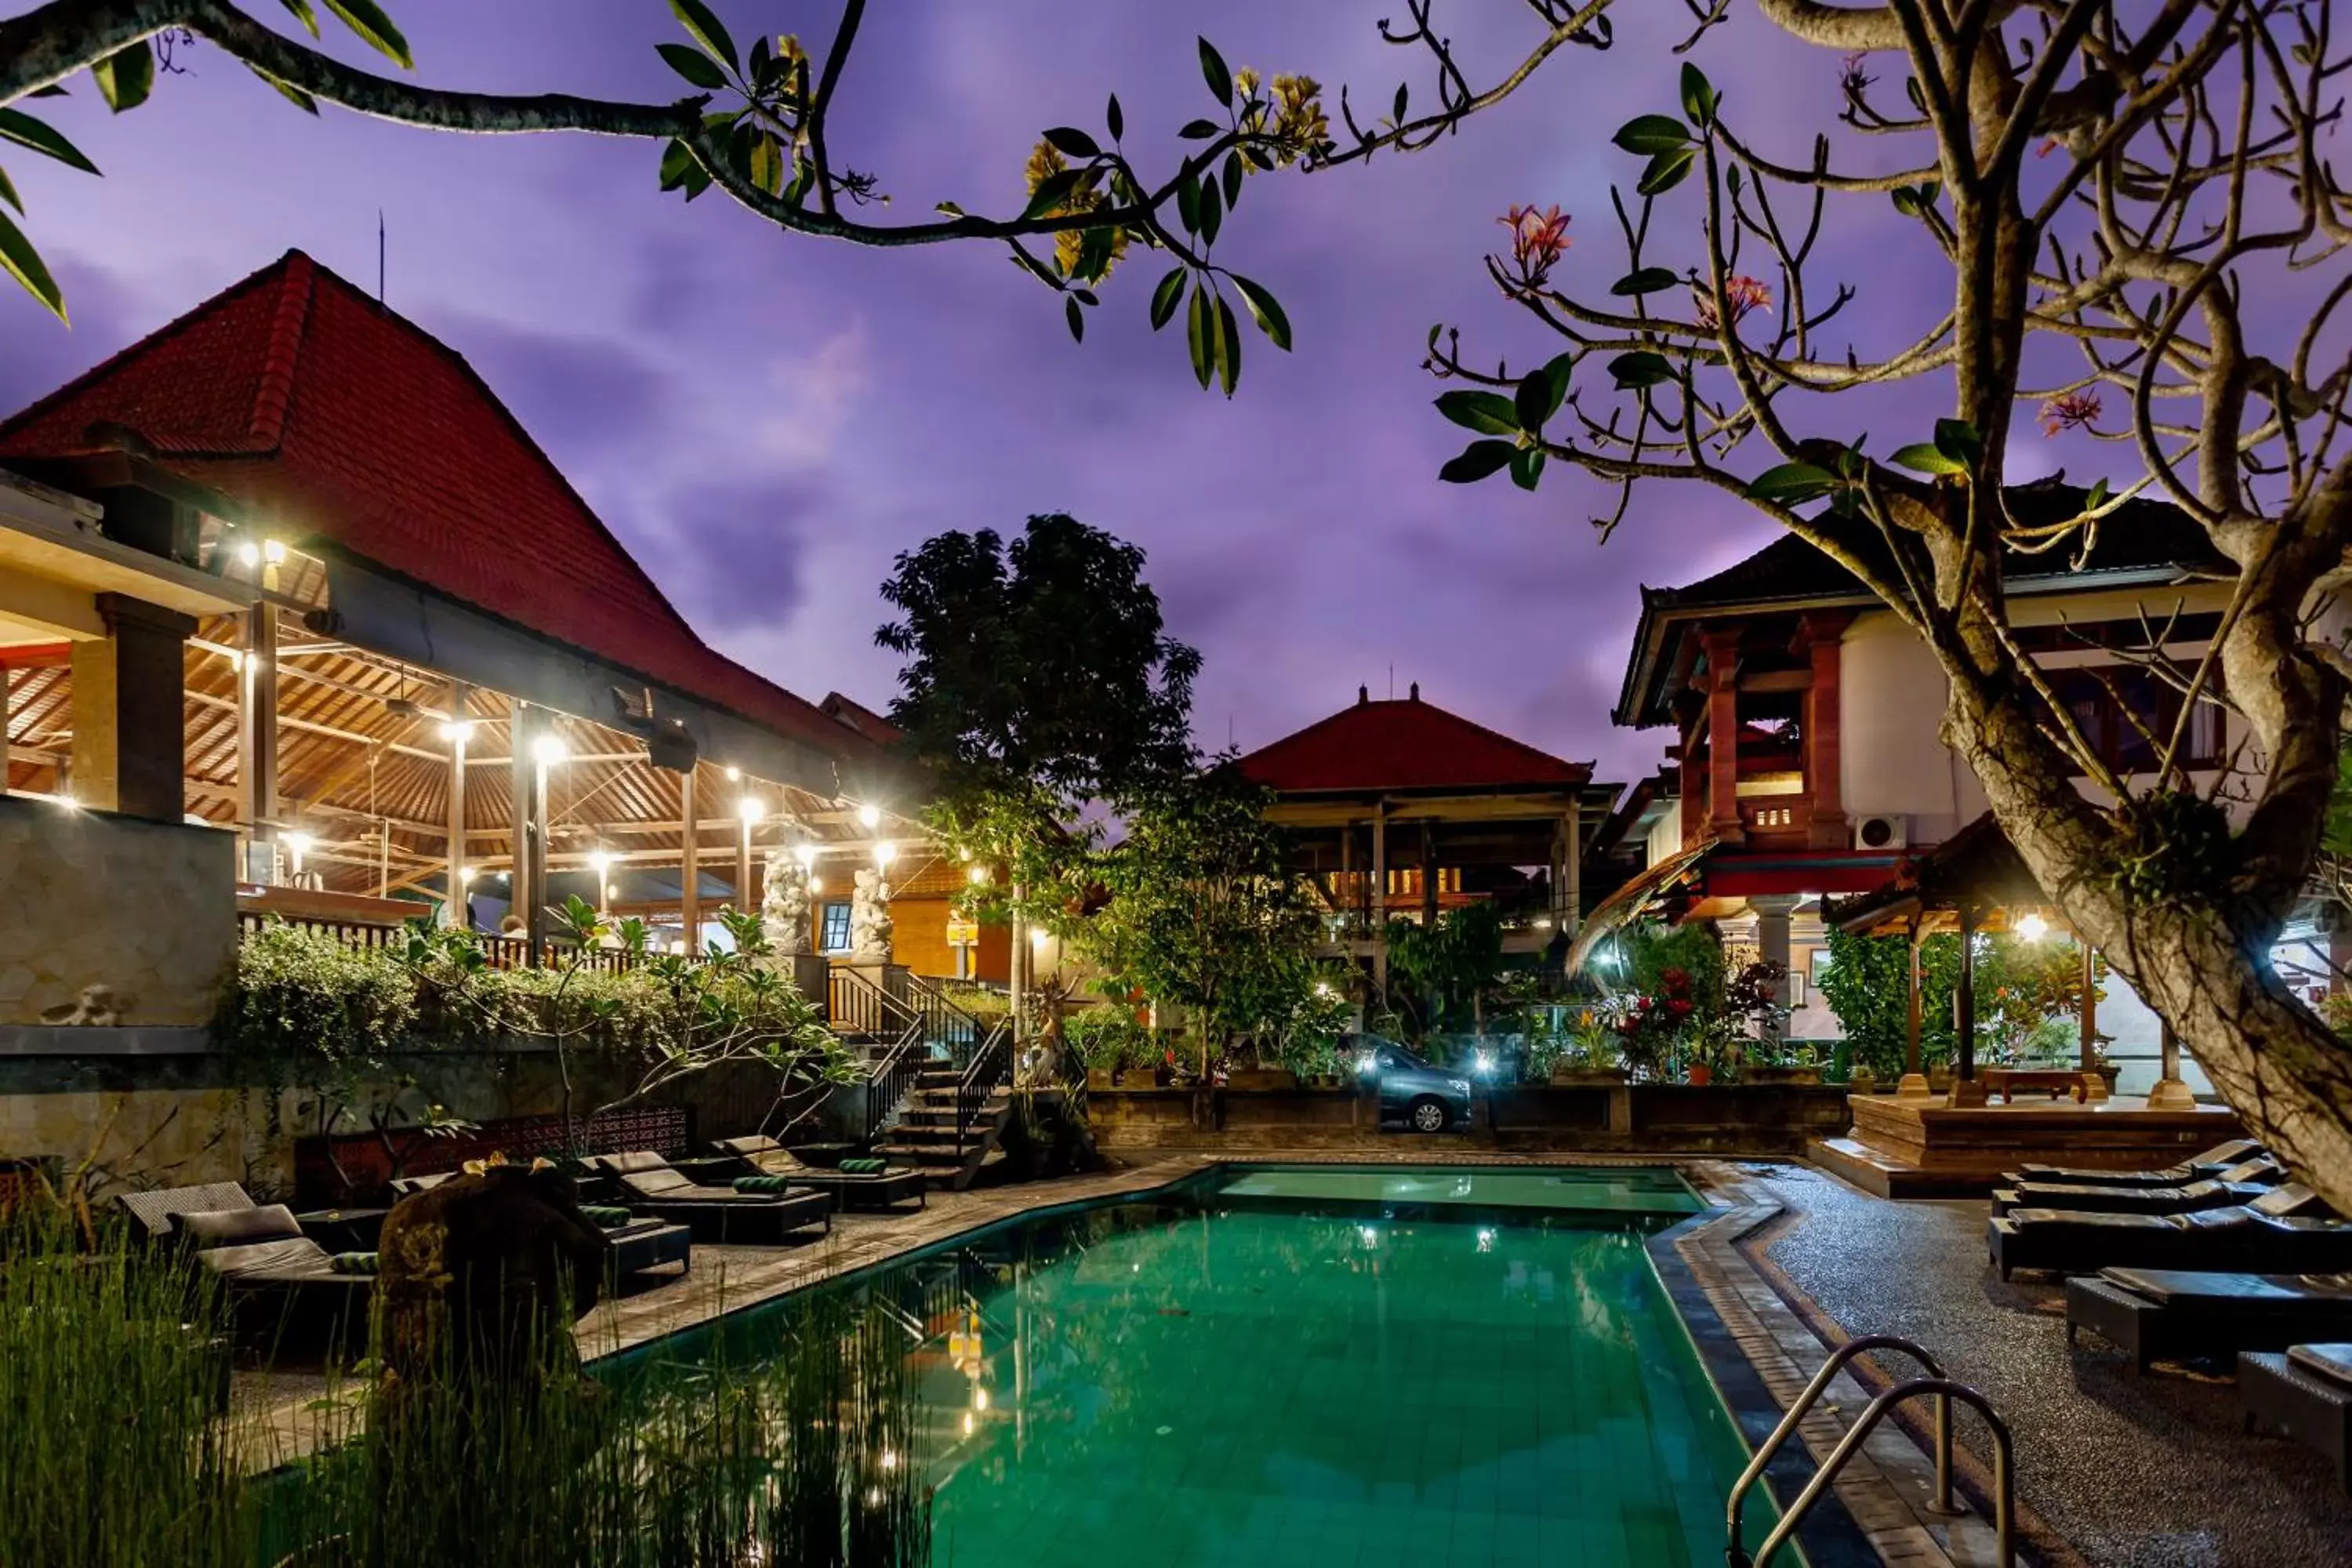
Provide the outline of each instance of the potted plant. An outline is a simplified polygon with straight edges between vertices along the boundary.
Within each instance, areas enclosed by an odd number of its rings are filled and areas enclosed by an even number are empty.
[[[1626,1075],[1621,1064],[1620,1046],[1612,1030],[1591,1007],[1580,1010],[1570,1029],[1558,1038],[1560,1043],[1551,1054],[1545,1076],[1549,1083],[1559,1086],[1606,1086],[1624,1083]]]
[[[1817,1085],[1822,1081],[1822,1068],[1818,1047],[1809,1042],[1783,1044],[1771,1060],[1751,1065],[1745,1073],[1748,1081],[1759,1083]]]

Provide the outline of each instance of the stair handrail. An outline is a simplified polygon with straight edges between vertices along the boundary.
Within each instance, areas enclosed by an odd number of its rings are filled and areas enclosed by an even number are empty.
[[[961,1059],[986,1033],[978,1016],[961,1005],[933,979],[908,972],[904,977],[910,992],[920,999],[920,1006],[939,1021],[939,1038]]]
[[[866,1086],[866,1146],[869,1148],[876,1142],[902,1095],[898,1083],[908,1069],[907,1058],[926,1043],[920,1018],[911,1019],[891,1047],[869,1065],[864,1079]]]
[[[1941,1376],[1911,1379],[1886,1391],[1874,1399],[1769,1533],[1752,1562],[1756,1568],[1765,1566],[1880,1422],[1893,1408],[1916,1397],[1932,1394],[1948,1412],[1949,1400],[1958,1399],[1973,1406],[1984,1419],[1993,1436],[1994,1568],[2014,1568],[2014,1462],[2011,1435],[1987,1396],[1973,1387]],[[1742,1552],[1727,1553],[1732,1568],[1750,1568],[1750,1561]]]
[[[956,1101],[956,1151],[959,1161],[965,1155],[980,1110],[1001,1084],[1011,1078],[1012,1058],[1008,1044],[1012,1033],[1010,1018],[999,1022],[971,1051],[970,1061],[959,1077]]]
[[[1730,1568],[1753,1568],[1740,1542],[1745,1498],[1761,1478],[1770,1460],[1822,1397],[1838,1373],[1852,1360],[1875,1350],[1892,1350],[1912,1357],[1932,1378],[1941,1379],[1945,1373],[1934,1356],[1912,1340],[1883,1332],[1853,1338],[1833,1349],[1739,1476],[1727,1501],[1727,1562]],[[1931,1509],[1947,1515],[1957,1512],[1952,1498],[1950,1400],[1939,1398],[1937,1411],[1936,1489]]]

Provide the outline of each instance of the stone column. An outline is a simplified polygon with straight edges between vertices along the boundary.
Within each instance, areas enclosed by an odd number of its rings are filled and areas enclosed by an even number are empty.
[[[1746,901],[1757,916],[1759,956],[1763,961],[1779,963],[1782,967],[1782,975],[1776,987],[1775,1001],[1784,1010],[1788,1005],[1790,993],[1786,972],[1790,960],[1790,928],[1792,912],[1801,900],[1795,895],[1750,896]],[[1767,1041],[1776,1044],[1786,1031],[1776,1029]]]
[[[185,816],[184,643],[198,626],[192,616],[119,595],[100,594],[96,604],[109,634],[105,639],[76,642],[72,648],[73,788],[76,800],[84,806],[176,824]]]
[[[1797,649],[1810,663],[1810,681],[1803,697],[1801,722],[1807,797],[1810,804],[1809,843],[1815,848],[1848,847],[1848,820],[1842,805],[1840,692],[1842,637],[1848,616],[1813,613],[1801,618]]]
[[[2160,1039],[2161,1076],[2147,1098],[2147,1109],[2157,1110],[2183,1110],[2194,1109],[2196,1099],[2179,1075],[2179,1044],[2177,1035],[2168,1022],[2163,1022]]]

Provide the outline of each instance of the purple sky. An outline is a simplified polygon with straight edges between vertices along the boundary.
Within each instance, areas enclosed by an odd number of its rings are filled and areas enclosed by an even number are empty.
[[[466,353],[711,642],[806,696],[836,687],[879,706],[891,695],[896,660],[871,645],[891,555],[945,528],[1016,528],[1027,513],[1062,509],[1144,546],[1176,634],[1205,650],[1197,718],[1204,744],[1258,746],[1390,680],[1534,743],[1630,779],[1655,765],[1662,738],[1608,726],[1643,583],[1685,583],[1768,541],[1769,527],[1714,496],[1656,486],[1605,549],[1585,522],[1605,496],[1555,467],[1540,492],[1439,484],[1434,471],[1467,437],[1429,410],[1438,387],[1417,368],[1432,321],[1465,323],[1483,353],[1530,363],[1554,351],[1495,298],[1479,268],[1511,203],[1560,204],[1580,238],[1560,276],[1597,294],[1623,269],[1606,189],[1634,168],[1606,139],[1626,117],[1674,105],[1675,6],[1631,6],[1609,54],[1568,50],[1520,97],[1434,152],[1318,175],[1255,176],[1218,254],[1286,302],[1298,350],[1284,357],[1252,335],[1238,400],[1198,393],[1175,335],[1150,334],[1143,297],[1162,268],[1148,257],[1114,279],[1083,347],[1069,341],[1055,300],[986,246],[882,253],[780,236],[714,195],[688,207],[656,193],[654,148],[572,138],[466,140],[370,122],[332,110],[310,122],[222,57],[198,48],[140,112],[111,121],[85,84],[55,117],[108,172],[98,181],[21,156],[8,162],[77,318],[70,333],[0,290],[0,405],[13,408],[293,246],[363,285],[374,281],[377,208],[390,225],[389,302]],[[1377,39],[1378,4],[897,0],[876,7],[848,74],[832,139],[837,160],[878,172],[904,220],[947,198],[993,212],[1017,207],[1025,152],[1045,125],[1100,126],[1105,92],[1121,94],[1132,152],[1164,168],[1175,125],[1210,107],[1194,64],[1193,34],[1206,31],[1234,64],[1308,72],[1384,106],[1402,71],[1428,97],[1423,59]],[[679,36],[660,0],[396,0],[425,82],[664,98],[679,89],[652,46]],[[1746,127],[1787,103],[1780,152],[1795,162],[1835,104],[1836,60],[1741,19],[1699,50]],[[1851,331],[1866,355],[1948,294],[1948,277],[1913,226],[1874,203],[1839,227],[1822,275],[1866,284]],[[1451,28],[1483,79],[1534,36],[1524,8],[1454,0]],[[783,16],[821,41],[834,6],[719,5],[740,39]],[[1695,218],[1695,185],[1671,209]]]

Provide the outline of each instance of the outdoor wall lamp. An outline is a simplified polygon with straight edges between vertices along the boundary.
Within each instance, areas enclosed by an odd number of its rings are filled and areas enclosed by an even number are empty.
[[[2050,928],[2046,920],[2037,912],[2028,912],[2015,922],[2015,934],[2029,942],[2039,942],[2048,934]]]

